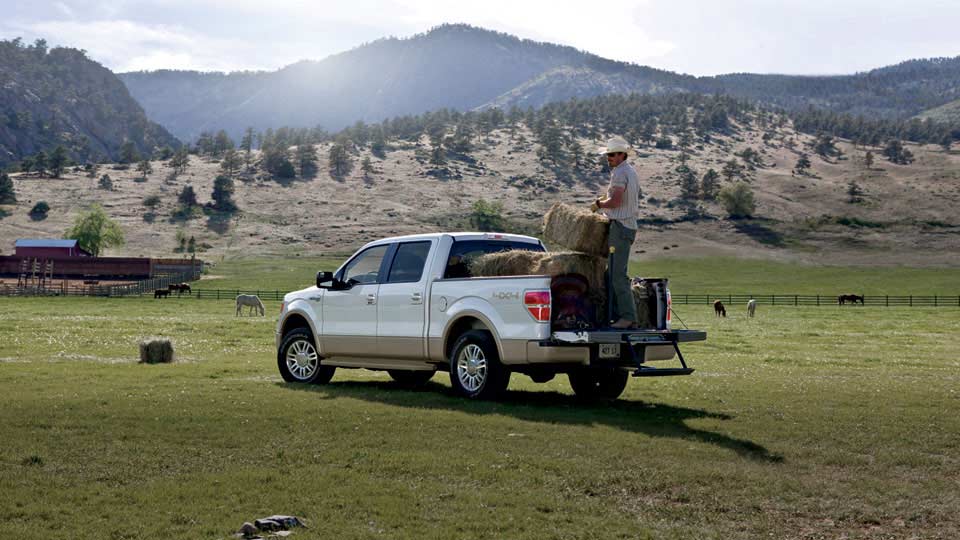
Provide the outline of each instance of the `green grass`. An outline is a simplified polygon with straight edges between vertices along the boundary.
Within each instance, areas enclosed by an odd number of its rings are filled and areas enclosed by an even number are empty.
[[[954,538],[960,535],[960,414],[960,360],[960,318],[956,309],[862,308],[790,308],[761,306],[757,318],[715,319],[709,306],[676,306],[688,326],[707,329],[710,340],[684,349],[696,373],[689,377],[632,380],[620,402],[607,407],[577,404],[563,375],[544,385],[515,374],[506,398],[497,403],[473,403],[451,396],[446,374],[438,374],[424,392],[398,390],[383,373],[340,369],[329,386],[314,387],[282,383],[276,368],[273,334],[277,302],[267,302],[267,318],[236,318],[230,301],[66,298],[1,299],[0,327],[0,517],[7,531],[33,538],[228,538],[243,522],[274,513],[290,513],[307,519],[312,528],[294,533],[299,539],[406,538]],[[180,361],[171,365],[137,365],[137,340],[158,335],[173,338]],[[234,267],[247,277],[272,263]],[[679,283],[707,283],[690,272]],[[825,279],[855,279],[829,273]]]
[[[850,292],[871,295],[960,295],[960,268],[858,267],[805,265],[767,261],[715,257],[711,258],[664,258],[633,260],[630,267],[631,275],[669,277],[672,291],[676,294],[822,294],[829,296]],[[277,290],[287,292],[304,288],[314,284],[316,271],[336,269],[349,255],[321,257],[294,257],[263,259],[229,259],[217,264],[194,288],[219,289]]]
[[[661,258],[645,261],[632,261],[630,274],[670,278],[670,287],[674,294],[816,294],[835,295],[849,292],[871,295],[960,295],[960,268],[864,267],[826,266],[716,257],[712,258]]]

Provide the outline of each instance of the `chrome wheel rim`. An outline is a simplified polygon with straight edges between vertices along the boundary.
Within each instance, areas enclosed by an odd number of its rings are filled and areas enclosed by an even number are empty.
[[[470,392],[477,392],[483,385],[487,376],[487,361],[482,349],[478,346],[474,344],[469,344],[461,350],[457,360],[457,373],[460,383],[464,389]]]
[[[297,379],[304,380],[311,378],[319,368],[319,356],[313,344],[305,340],[297,340],[287,349],[286,360],[286,365],[289,372]]]

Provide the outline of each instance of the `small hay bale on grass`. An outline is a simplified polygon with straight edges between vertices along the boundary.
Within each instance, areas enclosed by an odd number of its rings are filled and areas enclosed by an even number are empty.
[[[149,364],[158,363],[170,363],[174,362],[174,348],[172,342],[168,339],[149,339],[140,342],[139,346],[140,358],[140,362]]]
[[[544,236],[547,241],[556,244],[573,251],[603,257],[608,257],[608,248],[607,243],[610,221],[605,216],[562,203],[555,203],[544,217]]]

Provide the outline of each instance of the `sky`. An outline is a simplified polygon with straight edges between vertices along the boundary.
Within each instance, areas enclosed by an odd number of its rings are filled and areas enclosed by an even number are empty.
[[[384,37],[408,37],[444,23],[465,23],[530,39],[568,45],[608,58],[694,75],[712,75],[736,72],[804,74],[842,74],[863,71],[915,58],[960,56],[960,0],[629,0],[604,3],[558,0],[489,0],[465,2],[450,0],[269,0],[0,0],[0,38],[22,37],[28,44],[41,37],[51,45],[85,49],[89,57],[116,72],[164,69],[189,69],[207,71],[275,70],[300,60],[318,60]]]

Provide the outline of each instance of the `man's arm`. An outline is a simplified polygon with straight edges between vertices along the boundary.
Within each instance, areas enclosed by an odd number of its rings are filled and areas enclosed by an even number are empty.
[[[623,200],[623,196],[626,190],[624,186],[613,186],[610,191],[609,197],[598,199],[596,204],[601,208],[617,208],[621,206]]]

